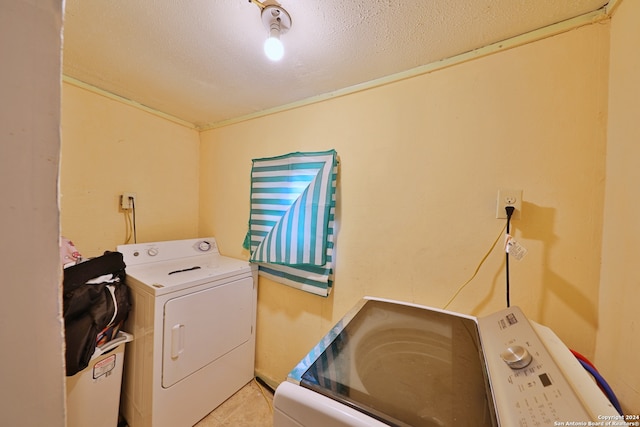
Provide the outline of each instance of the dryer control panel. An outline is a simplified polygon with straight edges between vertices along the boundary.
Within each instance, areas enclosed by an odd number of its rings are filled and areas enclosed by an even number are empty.
[[[179,259],[211,254],[220,254],[214,237],[208,238],[203,238],[169,241],[154,242],[124,245],[117,246],[119,251],[123,253],[124,261],[128,266],[166,261]]]
[[[618,415],[615,409],[597,387],[592,379],[558,337],[549,329],[529,321],[518,307],[512,307],[483,318],[478,318],[478,326],[499,420],[501,426],[528,427],[562,425],[567,422],[596,422],[608,415]]]

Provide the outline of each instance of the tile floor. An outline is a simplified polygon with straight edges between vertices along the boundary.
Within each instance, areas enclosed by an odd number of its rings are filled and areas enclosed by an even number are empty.
[[[270,389],[260,386],[254,379],[246,385],[193,427],[273,427],[273,411],[272,407],[273,395]]]

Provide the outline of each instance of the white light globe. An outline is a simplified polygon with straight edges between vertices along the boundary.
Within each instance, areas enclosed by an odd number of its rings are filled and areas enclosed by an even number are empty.
[[[284,49],[283,45],[279,39],[275,37],[269,37],[264,44],[264,51],[266,55],[270,60],[275,61],[281,60],[284,54]]]

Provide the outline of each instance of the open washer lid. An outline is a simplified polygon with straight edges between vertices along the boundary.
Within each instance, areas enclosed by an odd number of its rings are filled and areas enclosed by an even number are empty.
[[[352,407],[392,426],[437,427],[472,424],[478,427],[495,427],[496,422],[488,380],[483,364],[477,322],[471,317],[377,300],[366,300],[350,321],[300,377],[300,385]]]

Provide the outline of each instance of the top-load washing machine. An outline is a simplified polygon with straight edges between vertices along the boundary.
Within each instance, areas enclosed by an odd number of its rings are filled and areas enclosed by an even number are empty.
[[[220,255],[215,238],[206,238],[122,245],[116,249],[123,254],[126,265],[126,282],[131,291],[132,309],[125,329],[135,337],[128,345],[124,373],[122,399],[122,412],[130,427],[191,427],[254,377],[257,274],[255,267],[248,262]]]
[[[290,373],[287,380],[277,387],[274,399],[274,427],[369,427],[378,426],[427,427],[535,427],[594,423],[607,419],[620,419],[619,414],[572,354],[551,330],[528,320],[519,308],[511,307],[486,317],[478,318],[418,305],[366,297],[348,313]]]

